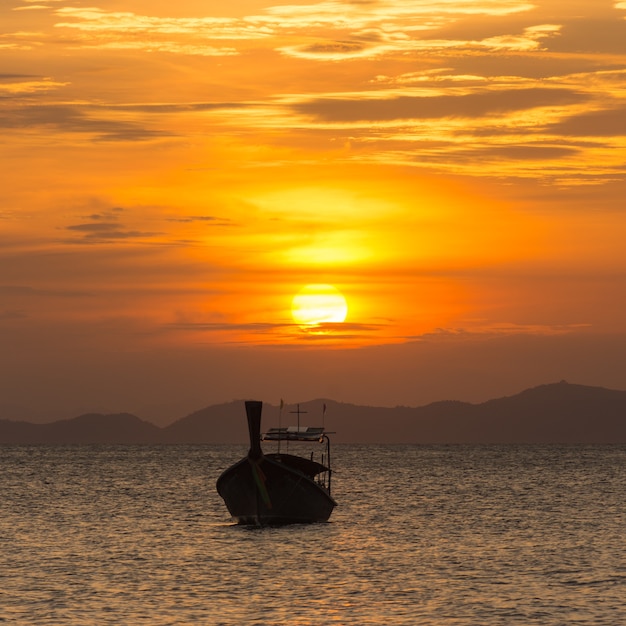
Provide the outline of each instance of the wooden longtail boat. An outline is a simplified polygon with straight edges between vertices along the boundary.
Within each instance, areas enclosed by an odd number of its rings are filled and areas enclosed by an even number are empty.
[[[250,441],[250,448],[247,456],[225,470],[217,480],[216,486],[234,520],[240,524],[271,525],[320,522],[328,520],[336,504],[331,495],[330,441],[324,428],[299,427],[273,428],[261,436],[262,401],[245,401]],[[260,444],[262,439],[266,441],[285,442],[288,446],[293,442],[319,442],[324,450],[320,462],[313,459],[281,452],[264,454]]]

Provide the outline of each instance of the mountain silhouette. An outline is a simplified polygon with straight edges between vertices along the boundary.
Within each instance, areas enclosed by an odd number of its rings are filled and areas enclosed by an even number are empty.
[[[381,407],[361,406],[322,399],[300,403],[300,425],[316,426],[324,424],[328,431],[334,431],[333,441],[337,443],[461,443],[484,444],[509,443],[598,443],[626,443],[626,392],[563,382],[530,388],[516,395],[494,399],[478,404],[455,401],[442,401],[419,407]],[[112,415],[88,414],[71,419],[42,424],[4,419],[0,420],[0,443],[41,444],[104,444],[247,443],[247,429],[243,401],[234,401],[201,409],[162,428],[126,413]],[[263,428],[296,424],[295,405],[286,405],[281,412],[277,406],[265,404],[263,412]]]
[[[91,443],[108,444],[149,444],[160,443],[162,439],[161,429],[156,426],[133,415],[126,413],[108,415],[96,414],[87,414],[71,419],[57,421],[45,424],[35,424],[27,422],[0,420],[0,443],[45,444],[87,444]]]
[[[197,411],[163,428],[163,434],[166,441],[173,443],[235,443],[247,441],[248,433],[243,401],[234,401],[229,403],[211,406]],[[264,427],[270,427],[266,421]]]

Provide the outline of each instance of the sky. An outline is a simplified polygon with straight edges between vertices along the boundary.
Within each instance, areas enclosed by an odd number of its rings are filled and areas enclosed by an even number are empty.
[[[46,421],[89,411],[128,411],[162,424],[209,405],[241,398],[293,402],[323,397],[357,404],[418,406],[445,399],[479,402],[557,380],[626,390],[626,2],[610,0],[314,0],[239,0],[229,3],[206,0],[0,0],[0,417]],[[315,284],[338,295],[346,317],[330,314],[317,325],[291,313],[295,296]]]

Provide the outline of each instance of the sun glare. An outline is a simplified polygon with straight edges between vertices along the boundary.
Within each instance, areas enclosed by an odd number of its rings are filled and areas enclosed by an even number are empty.
[[[328,323],[341,323],[345,321],[348,309],[345,297],[333,285],[323,284],[308,284],[293,297],[292,304],[292,316],[296,324],[307,327],[312,327]]]

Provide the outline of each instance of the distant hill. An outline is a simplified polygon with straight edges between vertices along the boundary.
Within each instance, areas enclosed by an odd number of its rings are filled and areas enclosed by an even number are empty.
[[[86,444],[90,443],[107,444],[149,444],[158,443],[163,440],[161,429],[154,425],[130,414],[123,413],[114,415],[87,414],[71,419],[44,424],[4,420],[0,420],[0,443],[47,444]]]
[[[321,399],[300,403],[300,425],[321,425],[323,419],[327,430],[334,431],[333,442],[341,443],[626,443],[626,392],[582,385],[569,384],[564,382],[533,387],[515,395],[476,404],[454,401],[437,402],[421,407],[397,407],[393,408],[360,406]],[[101,415],[89,414],[72,419],[43,424],[6,420],[0,420],[0,443],[77,443],[127,444],[182,443],[247,443],[247,428],[243,400],[204,408],[161,428],[130,414]],[[276,406],[265,404],[263,415],[263,428],[277,427],[280,413],[283,426],[296,422],[295,405],[285,406],[281,414]]]
[[[235,401],[230,403],[211,406],[197,411],[176,421],[163,429],[163,435],[168,442],[175,443],[231,443],[247,441],[248,434],[244,403],[243,401]],[[267,407],[266,413],[270,412],[271,408]],[[266,420],[264,427],[269,427]]]

